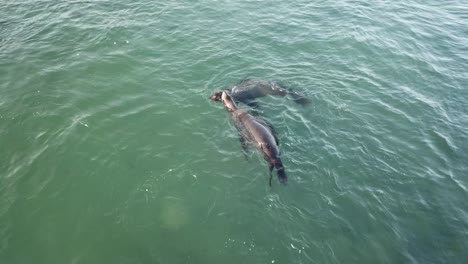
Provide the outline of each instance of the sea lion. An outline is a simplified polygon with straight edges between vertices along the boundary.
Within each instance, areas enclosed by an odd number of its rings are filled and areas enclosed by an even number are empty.
[[[269,95],[283,97],[287,95],[291,96],[294,102],[303,106],[309,105],[310,100],[306,98],[302,95],[282,85],[277,82],[266,80],[245,79],[233,87],[226,90],[230,92],[232,98],[237,102],[241,102],[254,108],[258,108],[258,105],[255,99],[261,97]],[[210,100],[215,101],[221,101],[221,97],[222,91],[217,91],[210,96]]]
[[[253,116],[243,109],[238,108],[232,97],[228,93],[227,91],[223,91],[221,95],[221,100],[230,114],[232,120],[239,133],[242,147],[245,152],[248,143],[251,143],[257,150],[261,152],[264,158],[269,164],[269,174],[270,176],[269,183],[271,187],[272,173],[273,168],[276,168],[278,179],[283,184],[287,184],[287,178],[284,167],[280,158],[280,151],[278,141],[271,128],[264,122],[260,119]]]

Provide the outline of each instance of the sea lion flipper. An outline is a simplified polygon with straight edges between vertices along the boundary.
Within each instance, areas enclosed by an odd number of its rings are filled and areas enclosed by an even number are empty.
[[[248,145],[246,140],[244,136],[239,133],[239,140],[241,144],[242,149],[242,153],[243,153],[245,158],[248,160],[249,156],[248,155]]]
[[[290,88],[286,88],[289,96],[291,97],[294,102],[303,106],[308,106],[306,105],[310,104],[310,100],[304,96],[303,92],[298,92]]]
[[[272,186],[271,181],[272,183],[272,175],[273,177],[272,171],[274,166],[271,164],[269,166],[269,177],[270,175],[269,180],[269,184],[270,188]]]
[[[280,159],[277,159],[274,164],[274,166],[276,169],[278,178],[280,182],[281,183],[285,185],[286,183],[287,185],[288,178],[287,180],[287,175],[286,175],[284,167]]]
[[[286,95],[287,94],[292,98],[294,102],[303,106],[310,104],[310,100],[303,95],[302,92],[298,92],[294,90],[288,86],[283,83],[279,81],[276,82],[276,86],[278,90],[279,89],[286,91]]]
[[[295,103],[299,104],[303,106],[308,106],[306,105],[310,104],[310,100],[301,94],[298,93],[294,91],[290,91],[289,94]]]

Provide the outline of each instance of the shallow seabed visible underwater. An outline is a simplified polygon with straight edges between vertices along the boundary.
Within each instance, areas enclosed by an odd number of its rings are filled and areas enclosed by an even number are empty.
[[[468,256],[468,30],[468,8],[465,1],[329,1],[251,1],[142,1],[110,0],[82,1],[25,0],[0,2],[0,264],[100,263],[159,264],[252,263],[288,264],[311,263],[466,263]],[[243,156],[237,133],[221,103],[208,101],[212,92],[229,87],[247,77],[280,81],[290,88],[304,93],[312,102],[304,108],[287,98],[267,97],[259,99],[262,116],[276,128],[289,183],[282,187],[274,177],[272,189],[268,185],[268,165],[256,151]]]

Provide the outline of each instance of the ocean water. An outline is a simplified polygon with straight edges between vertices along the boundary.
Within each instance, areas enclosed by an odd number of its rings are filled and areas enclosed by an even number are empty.
[[[350,1],[275,1],[141,1],[109,0],[81,1],[1,1],[0,6],[0,264],[39,263],[273,263],[466,263],[468,256],[468,4],[464,1]],[[230,87],[246,77],[280,81],[305,94],[312,103],[303,108],[287,98],[264,97],[260,99],[262,115],[275,126],[289,183],[282,187],[274,177],[272,189],[268,185],[268,166],[256,151],[244,158],[235,129],[221,104],[207,101],[213,91]]]

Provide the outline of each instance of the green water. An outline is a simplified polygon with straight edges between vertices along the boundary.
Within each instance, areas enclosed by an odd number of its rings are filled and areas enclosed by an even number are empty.
[[[0,264],[37,263],[340,263],[466,263],[468,256],[468,88],[468,9],[465,1],[252,1],[27,1],[0,2]],[[246,77],[279,80],[307,94],[313,104],[303,108],[284,98],[261,98],[263,115],[277,130],[289,184],[281,187],[276,179],[269,189],[267,164],[255,152],[246,160],[242,154],[236,131],[222,105],[206,100],[213,91],[232,85]]]

